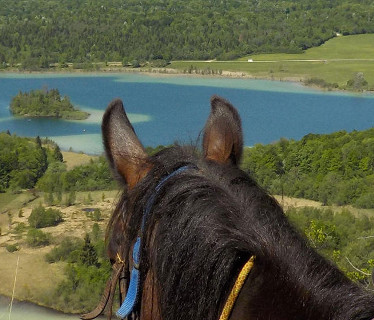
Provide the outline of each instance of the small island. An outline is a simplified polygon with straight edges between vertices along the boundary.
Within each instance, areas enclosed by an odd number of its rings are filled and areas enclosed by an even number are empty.
[[[14,116],[15,115],[25,117],[50,117],[71,120],[82,120],[87,119],[90,114],[86,112],[76,109],[72,104],[68,96],[61,97],[58,89],[43,89],[41,90],[33,90],[29,92],[19,92],[12,100],[10,104],[10,110]]]

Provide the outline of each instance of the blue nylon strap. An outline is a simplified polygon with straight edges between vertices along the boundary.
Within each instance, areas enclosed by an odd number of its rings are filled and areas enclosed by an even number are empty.
[[[131,271],[131,274],[130,283],[126,297],[124,301],[121,306],[116,313],[117,317],[123,318],[127,317],[133,310],[138,298],[139,290],[139,279],[140,277],[139,270],[134,267]]]
[[[139,237],[137,237],[137,239],[134,245],[133,250],[133,260],[134,266],[138,269],[139,269],[140,259],[140,254],[141,238]]]
[[[133,310],[138,300],[139,292],[140,274],[139,270],[140,260],[141,238],[138,236],[133,248],[133,262],[134,266],[131,271],[130,284],[124,301],[121,306],[116,313],[117,317],[123,318],[127,317]],[[166,181],[181,172],[191,168],[191,166],[183,166],[173,172],[161,180],[156,187],[154,192],[148,200],[144,210],[143,215],[141,229],[141,234],[143,234],[146,221],[154,203],[154,201],[158,193]]]
[[[133,253],[133,260],[134,266],[131,271],[130,284],[124,301],[121,306],[116,313],[117,317],[123,318],[127,317],[132,311],[138,299],[139,289],[140,276],[139,272],[140,252],[141,238],[137,237],[136,243],[134,244]]]

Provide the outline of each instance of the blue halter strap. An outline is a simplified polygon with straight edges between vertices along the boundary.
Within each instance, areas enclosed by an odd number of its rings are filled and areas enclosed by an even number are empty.
[[[145,224],[148,216],[152,208],[157,195],[165,183],[170,179],[181,172],[193,168],[191,165],[187,165],[182,167],[181,167],[162,179],[155,188],[155,190],[148,200],[144,209],[141,227],[141,236],[138,236],[134,245],[133,250],[133,267],[131,271],[130,284],[124,301],[121,306],[116,313],[117,317],[123,318],[127,317],[134,309],[138,301],[139,297],[139,292],[140,274],[139,270],[140,260],[141,238],[144,232]]]

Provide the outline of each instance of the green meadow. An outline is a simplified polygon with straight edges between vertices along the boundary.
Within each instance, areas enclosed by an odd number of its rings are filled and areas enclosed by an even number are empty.
[[[338,84],[339,88],[344,89],[348,80],[353,79],[355,74],[359,72],[363,73],[370,89],[374,91],[374,34],[363,34],[365,35],[342,36],[331,39],[319,47],[311,48],[300,54],[263,54],[247,56],[234,61],[178,61],[172,62],[171,67],[189,73],[191,69],[195,70],[199,70],[198,73],[210,74],[212,69],[214,74],[221,70],[242,73],[257,78],[262,78],[278,80],[305,80],[313,78],[321,79],[328,83],[334,83]],[[249,59],[254,62],[248,62]]]

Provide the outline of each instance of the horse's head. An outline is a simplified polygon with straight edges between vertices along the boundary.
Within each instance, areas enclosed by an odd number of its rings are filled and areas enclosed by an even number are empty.
[[[142,273],[148,273],[152,251],[150,247],[156,233],[156,227],[163,215],[167,216],[168,210],[173,207],[168,201],[175,203],[189,190],[196,188],[196,195],[200,200],[185,205],[191,208],[185,208],[188,215],[184,217],[192,221],[193,210],[203,211],[197,206],[205,206],[202,200],[205,193],[210,193],[216,188],[217,195],[225,196],[223,190],[219,191],[220,186],[215,186],[215,182],[229,179],[222,168],[237,168],[241,159],[243,148],[243,138],[240,118],[234,107],[227,101],[214,95],[211,99],[211,112],[204,129],[202,154],[193,147],[182,147],[176,146],[166,149],[151,157],[146,154],[145,149],[139,140],[124,110],[122,101],[114,100],[109,106],[103,118],[102,130],[106,153],[116,177],[125,187],[125,191],[111,219],[108,230],[109,243],[108,250],[112,262],[116,260],[119,255],[129,261],[131,270],[132,258],[132,250],[136,237],[141,233],[143,216],[150,198],[156,198],[152,204],[152,216],[145,219],[147,230],[144,235],[142,246]],[[160,197],[165,194],[164,190],[156,192],[157,187],[166,189],[170,182],[163,182],[161,187],[159,182],[173,174],[181,168],[188,168],[169,180],[180,181],[166,197]],[[168,221],[164,221],[159,228],[162,229],[170,223],[170,228],[175,228],[173,218]],[[209,205],[211,199],[205,201]],[[205,185],[201,186],[202,180]],[[177,179],[183,177],[183,180]]]
[[[112,222],[116,234],[121,234],[120,229],[125,229],[125,224],[129,223],[134,213],[129,209],[136,210],[139,205],[139,193],[146,193],[146,190],[141,190],[139,184],[149,173],[148,181],[141,186],[148,188],[152,186],[152,179],[155,183],[160,179],[183,165],[192,164],[196,167],[196,162],[202,161],[196,158],[196,153],[191,152],[192,147],[183,149],[178,147],[171,150],[165,150],[153,157],[148,156],[143,146],[137,136],[126,114],[121,100],[114,100],[108,107],[103,118],[102,128],[105,150],[115,176],[125,187],[125,192],[117,211],[118,217],[114,214]],[[205,161],[237,166],[241,158],[243,147],[243,138],[240,118],[234,107],[227,101],[214,95],[211,99],[211,112],[204,129],[203,144],[203,157]],[[110,256],[114,259],[118,251],[117,245],[123,244],[121,239],[118,244],[113,244],[113,249],[109,248]],[[137,210],[140,215],[142,210]],[[122,236],[118,235],[113,238]]]
[[[362,289],[348,280],[343,274],[309,247],[306,242],[290,225],[277,202],[263,190],[246,174],[239,167],[243,149],[243,140],[240,117],[234,107],[224,99],[214,96],[211,100],[211,112],[204,128],[201,151],[196,148],[175,146],[163,150],[152,156],[147,155],[124,111],[122,102],[118,99],[112,102],[105,113],[102,126],[105,150],[116,177],[124,186],[124,192],[111,218],[108,228],[108,253],[113,263],[124,260],[134,279],[138,275],[139,281],[137,294],[141,301],[141,310],[138,302],[134,309],[141,319],[185,320],[190,319],[218,319],[233,288],[240,271],[251,257],[256,256],[255,264],[246,281],[231,314],[232,319],[371,319],[374,314],[374,299]]]

